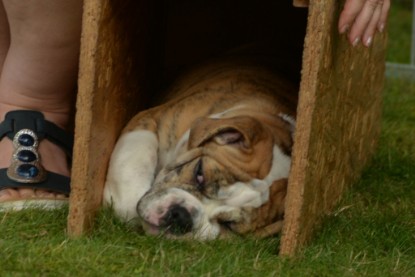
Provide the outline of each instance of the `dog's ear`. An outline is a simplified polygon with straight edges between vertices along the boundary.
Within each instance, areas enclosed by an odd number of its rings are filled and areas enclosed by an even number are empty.
[[[220,145],[232,145],[246,148],[250,148],[260,134],[262,134],[262,126],[260,122],[253,118],[248,116],[236,116],[238,117],[226,118],[203,118],[195,122],[191,128],[189,140],[189,148],[198,147],[208,142],[214,142]]]

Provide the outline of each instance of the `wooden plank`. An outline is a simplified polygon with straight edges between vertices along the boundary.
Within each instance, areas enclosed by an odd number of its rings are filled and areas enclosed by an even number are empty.
[[[307,31],[303,55],[302,76],[299,99],[296,136],[293,152],[292,170],[290,175],[286,203],[286,212],[280,251],[282,255],[294,255],[311,237],[320,224],[323,216],[331,211],[340,198],[345,189],[356,180],[374,152],[380,131],[381,97],[384,74],[384,52],[386,40],[386,35],[377,35],[372,47],[368,49],[362,46],[352,48],[343,36],[338,35],[337,24],[340,7],[339,1],[310,1]]]
[[[146,90],[147,81],[154,68],[154,60],[150,61],[147,55],[152,53],[153,34],[157,33],[152,28],[154,21],[152,1],[115,1],[85,0],[81,44],[80,67],[78,86],[77,107],[75,133],[75,144],[72,171],[72,188],[68,221],[68,234],[73,237],[80,236],[91,228],[94,216],[101,204],[102,194],[108,163],[113,147],[121,129],[132,115],[145,106],[148,94],[139,92]]]

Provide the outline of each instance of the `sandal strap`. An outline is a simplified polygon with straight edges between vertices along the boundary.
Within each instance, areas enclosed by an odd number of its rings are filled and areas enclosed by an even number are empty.
[[[46,190],[68,195],[70,194],[70,178],[62,175],[51,172],[48,172],[46,180],[38,183],[23,183],[12,180],[8,177],[7,173],[7,169],[0,169],[0,189],[13,188],[29,188]]]
[[[65,131],[55,124],[45,119],[44,115],[40,112],[36,111],[24,110],[18,110],[6,113],[5,119],[0,125],[0,141],[5,135],[12,140],[17,132],[23,129],[29,129],[34,131],[37,135],[40,140],[44,138],[65,149],[68,155],[72,158],[73,140],[73,136],[68,135]]]
[[[43,139],[47,139],[65,150],[70,158],[72,157],[73,137],[67,133],[57,125],[45,119],[44,115],[40,112],[27,110],[12,111],[7,113],[4,120],[0,125],[0,140],[6,136],[13,141],[15,148],[12,162],[9,168],[0,169],[0,189],[11,188],[28,188],[41,189],[69,195],[70,191],[70,178],[62,175],[47,171],[43,168],[39,162],[39,156],[37,152],[38,142]],[[27,145],[19,141],[24,135],[26,139],[30,138],[33,140]]]

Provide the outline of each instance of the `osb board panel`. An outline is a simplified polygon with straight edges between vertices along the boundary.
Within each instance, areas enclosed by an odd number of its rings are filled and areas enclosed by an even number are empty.
[[[373,46],[367,49],[362,46],[352,48],[347,42],[345,38],[338,35],[337,24],[340,7],[339,1],[310,1],[307,31],[303,56],[302,79],[300,89],[297,124],[291,174],[290,174],[286,204],[286,212],[280,251],[284,255],[293,255],[311,236],[321,221],[322,216],[330,212],[346,188],[357,179],[374,151],[380,130],[381,96],[384,71],[384,51],[386,39],[384,35],[377,35]]]
[[[156,38],[149,35],[155,33],[151,28],[154,24],[152,14],[155,10],[152,1],[118,1],[84,0],[83,27],[81,41],[80,72],[79,72],[74,155],[73,159],[70,207],[68,222],[68,232],[71,237],[80,235],[89,229],[96,211],[100,206],[108,161],[113,147],[121,129],[136,111],[144,106],[146,94],[138,92],[146,89],[146,81],[154,68],[146,56],[152,51],[152,43]]]

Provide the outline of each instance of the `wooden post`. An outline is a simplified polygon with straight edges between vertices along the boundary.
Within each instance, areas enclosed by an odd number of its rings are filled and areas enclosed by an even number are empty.
[[[145,90],[154,68],[154,60],[150,60],[151,54],[154,48],[153,44],[158,32],[154,29],[157,25],[153,13],[158,12],[155,8],[155,1],[118,1],[84,0],[84,7],[77,103],[74,155],[73,159],[70,207],[68,222],[68,236],[75,237],[81,235],[90,229],[96,212],[101,204],[102,195],[108,163],[114,145],[122,128],[126,123],[137,111],[145,106],[148,94],[139,92]]]
[[[280,253],[284,255],[292,255],[308,241],[320,223],[323,216],[330,212],[348,186],[357,180],[375,150],[380,131],[382,89],[384,77],[386,36],[378,34],[371,48],[367,48],[363,46],[351,47],[344,36],[338,35],[337,24],[340,8],[338,1],[310,1],[307,31],[303,55],[302,74],[298,108],[297,124],[291,174],[289,180],[285,216]]]

